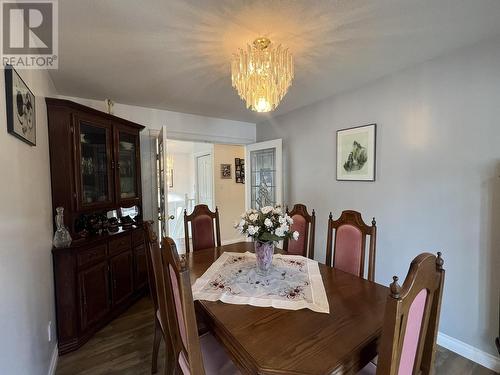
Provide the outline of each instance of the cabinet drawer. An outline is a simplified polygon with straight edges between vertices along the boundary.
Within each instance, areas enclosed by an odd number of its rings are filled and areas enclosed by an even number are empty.
[[[77,254],[77,263],[78,267],[83,267],[90,264],[94,263],[103,259],[106,257],[106,244],[101,244],[103,245],[96,246],[83,251]]]
[[[143,229],[138,229],[132,232],[132,245],[135,246],[142,245],[144,242],[145,235]]]
[[[119,253],[125,250],[131,249],[131,238],[129,234],[127,235],[118,237],[109,241],[109,254],[111,255]]]

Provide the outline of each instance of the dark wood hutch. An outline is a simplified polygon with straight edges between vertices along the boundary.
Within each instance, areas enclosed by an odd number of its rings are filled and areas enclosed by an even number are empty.
[[[144,232],[141,223],[142,209],[140,143],[139,134],[143,126],[91,108],[66,100],[46,98],[47,105],[53,208],[54,216],[56,207],[64,207],[64,221],[73,239],[69,247],[52,249],[53,258],[59,354],[63,354],[76,349],[86,342],[92,335],[144,294],[147,287],[147,278]],[[89,217],[115,217],[120,222],[128,212],[138,213],[133,224],[110,232],[104,226],[95,232],[86,230],[84,222]]]

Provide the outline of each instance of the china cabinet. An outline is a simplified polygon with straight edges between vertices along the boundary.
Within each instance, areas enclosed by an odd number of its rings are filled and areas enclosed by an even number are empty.
[[[64,223],[58,223],[67,227],[73,240],[69,246],[52,248],[54,271],[59,354],[75,350],[88,340],[92,335],[143,295],[147,287],[147,269],[145,253],[145,238],[141,219],[142,209],[140,157],[140,132],[144,127],[124,119],[66,100],[46,98],[47,103],[53,210],[60,207],[64,208]]]

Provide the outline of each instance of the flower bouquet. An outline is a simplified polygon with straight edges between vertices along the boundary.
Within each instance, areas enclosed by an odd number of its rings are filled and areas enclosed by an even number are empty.
[[[300,234],[297,231],[291,232],[291,226],[293,223],[293,219],[281,210],[281,206],[266,206],[258,210],[252,209],[242,214],[240,222],[234,225],[240,234],[245,234],[254,240],[257,268],[257,272],[262,275],[267,274],[271,267],[275,243],[283,240],[287,238],[297,240]]]

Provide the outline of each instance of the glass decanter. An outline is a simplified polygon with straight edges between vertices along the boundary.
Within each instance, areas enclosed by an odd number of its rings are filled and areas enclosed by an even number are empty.
[[[55,220],[57,229],[54,234],[53,244],[56,248],[67,247],[72,243],[72,239],[68,230],[64,224],[64,218],[63,214],[64,208],[62,207],[57,207],[56,210],[57,214]]]

